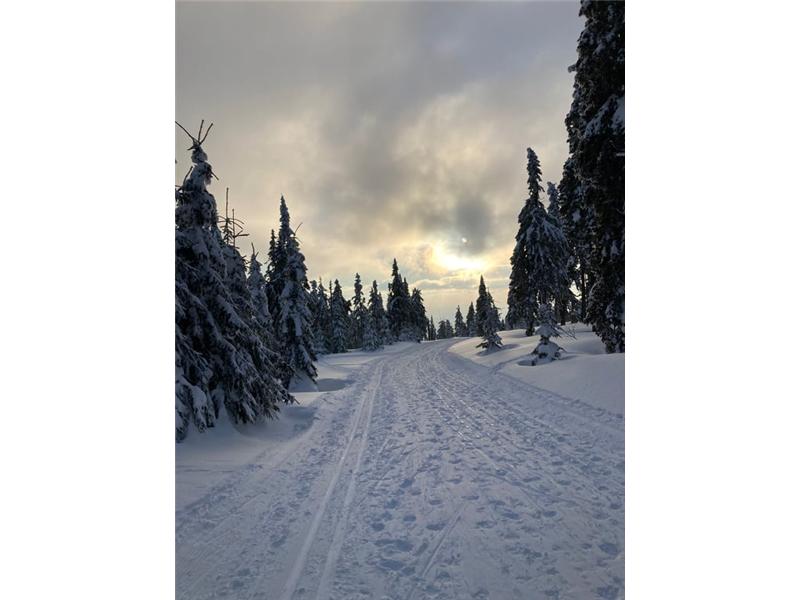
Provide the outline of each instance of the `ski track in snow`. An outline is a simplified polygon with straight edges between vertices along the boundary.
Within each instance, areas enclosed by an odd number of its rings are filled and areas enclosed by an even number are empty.
[[[624,421],[619,416],[540,390],[446,351],[456,339],[417,345],[399,353],[379,354],[356,373],[351,386],[325,394],[312,426],[271,455],[264,451],[176,514],[176,595],[177,599],[246,598],[261,600],[397,599],[620,598],[624,596]]]

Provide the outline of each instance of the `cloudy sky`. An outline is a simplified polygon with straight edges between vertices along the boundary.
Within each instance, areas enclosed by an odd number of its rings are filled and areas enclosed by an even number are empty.
[[[202,117],[215,125],[204,147],[219,178],[210,187],[222,209],[227,185],[237,217],[244,219],[251,240],[264,257],[271,227],[277,228],[279,197],[284,193],[305,254],[310,278],[339,279],[350,296],[356,270],[367,284],[376,278],[384,290],[394,256],[411,285],[420,287],[433,318],[451,318],[457,304],[464,310],[475,297],[479,274],[483,273],[499,307],[505,308],[510,258],[517,226],[516,218],[526,196],[525,148],[531,145],[541,158],[544,179],[558,182],[567,150],[564,118],[571,100],[572,77],[566,69],[576,58],[576,41],[582,26],[577,2],[486,3],[388,3],[180,2],[176,9],[176,118],[195,131]],[[186,135],[176,128],[176,180],[189,169]]]

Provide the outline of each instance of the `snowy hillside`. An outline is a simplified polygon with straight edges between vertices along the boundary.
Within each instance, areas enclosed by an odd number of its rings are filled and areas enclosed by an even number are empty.
[[[538,336],[526,337],[522,329],[499,332],[504,344],[501,349],[488,353],[475,347],[480,338],[473,338],[459,342],[451,347],[452,352],[541,389],[552,392],[564,397],[581,401],[624,417],[624,353],[607,354],[602,342],[592,331],[590,326],[583,324],[565,326],[575,332],[575,339],[564,336],[554,339],[566,351],[561,359],[546,365],[530,366],[530,354],[538,342]]]

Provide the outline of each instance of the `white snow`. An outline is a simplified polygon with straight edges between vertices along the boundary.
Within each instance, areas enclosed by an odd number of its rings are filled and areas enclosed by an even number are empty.
[[[379,352],[327,355],[318,362],[320,392],[297,392],[300,405],[282,408],[280,421],[239,428],[225,421],[202,435],[194,431],[176,449],[176,598],[198,600],[214,598],[315,599],[618,598],[624,597],[624,419],[574,398],[546,392],[506,373],[529,340],[504,332],[509,347],[484,357],[464,348],[478,339],[395,344]],[[529,370],[569,367],[574,381],[559,388],[592,395],[576,381],[582,375],[600,378],[588,365],[596,358],[612,366],[608,378],[622,373],[589,336],[580,334],[577,341],[559,337],[562,346],[581,355],[539,367],[519,367]]]
[[[480,338],[471,338],[454,345],[450,351],[541,389],[600,408],[624,417],[624,353],[606,354],[602,342],[591,330],[590,326],[583,324],[566,325],[567,330],[573,327],[576,339],[565,336],[552,339],[564,349],[561,359],[545,365],[530,366],[531,353],[540,340],[539,336],[526,337],[522,329],[499,332],[504,343],[501,349],[488,354],[475,347]]]

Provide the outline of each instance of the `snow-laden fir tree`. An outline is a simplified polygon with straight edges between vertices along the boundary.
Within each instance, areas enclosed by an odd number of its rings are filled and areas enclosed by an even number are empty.
[[[449,320],[440,320],[438,329],[436,333],[437,339],[448,339],[454,337],[454,332],[452,324]]]
[[[475,316],[475,311],[474,304],[475,303],[471,302],[467,312],[466,321],[467,335],[470,337],[474,337],[478,335],[477,330],[477,326]]]
[[[428,322],[426,333],[426,340],[433,341],[437,339],[436,326],[433,317],[431,316]]]
[[[580,320],[585,320],[587,298],[592,281],[588,263],[591,247],[592,211],[584,203],[581,194],[581,190],[574,169],[574,161],[571,157],[565,161],[561,182],[558,187],[559,209],[562,227],[568,246],[571,258],[571,269],[570,274],[574,282],[580,298],[578,314]]]
[[[377,287],[377,282],[374,280],[370,290],[364,320],[363,349],[367,351],[375,351],[383,347],[383,341],[381,333],[385,316],[382,300]]]
[[[324,286],[321,281],[312,280],[310,283],[310,308],[312,316],[313,349],[316,356],[327,354],[330,342],[330,310]]]
[[[457,308],[454,319],[454,335],[457,337],[466,337],[468,334],[467,327],[460,309],[460,304]]]
[[[428,322],[424,305],[424,301],[420,289],[414,288],[412,291],[410,300],[411,308],[412,325],[416,342],[421,342],[425,335],[425,331]]]
[[[349,302],[345,300],[342,291],[339,281],[336,278],[330,300],[331,326],[332,330],[331,349],[332,353],[339,353],[346,352],[348,347],[349,331]]]
[[[364,324],[367,312],[363,288],[360,275],[356,272],[354,283],[354,295],[350,302],[351,311],[350,316],[350,330],[351,336],[350,343],[350,347],[359,348],[363,346]]]
[[[525,323],[526,335],[532,335],[534,326],[538,318],[538,303],[550,304],[563,297],[569,286],[569,251],[559,221],[548,214],[539,198],[541,175],[538,159],[534,151],[528,148],[528,183],[530,196],[526,201],[519,218],[520,226],[517,236],[517,243],[511,260],[512,266],[508,299],[508,322],[517,324]]]
[[[315,381],[317,372],[313,362],[316,358],[313,349],[312,315],[309,306],[309,287],[304,256],[300,250],[298,241],[290,225],[290,217],[285,199],[281,195],[280,208],[280,227],[276,244],[278,261],[275,265],[276,269],[282,267],[281,271],[276,271],[275,289],[278,296],[279,314],[276,327],[281,344],[283,356],[292,369],[294,377],[305,378]],[[291,380],[284,379],[284,384],[288,387]]]
[[[578,42],[578,60],[570,69],[575,72],[572,106],[566,120],[570,153],[580,199],[590,220],[590,251],[588,265],[591,281],[586,310],[586,319],[603,341],[608,352],[624,352],[625,315],[624,154],[625,125],[624,42],[624,18],[625,6],[623,2],[610,3],[582,0],[579,14],[587,20]]]
[[[244,311],[232,294],[229,286],[232,281],[241,281],[249,299],[243,264],[233,265],[238,272],[230,272],[224,245],[217,224],[216,200],[207,189],[212,177],[212,169],[202,145],[204,138],[201,130],[196,138],[190,134],[192,169],[176,192],[175,266],[176,308],[176,439],[185,439],[191,424],[201,431],[213,425],[223,406],[235,422],[253,422],[273,416],[282,402],[290,401],[291,397],[275,376],[276,369],[265,341],[268,332],[259,327],[252,302],[244,302]]]
[[[554,297],[554,306],[556,318],[560,321],[561,325],[565,324],[571,303],[573,302],[574,296],[570,288],[572,282],[576,280],[575,258],[572,255],[569,242],[564,234],[566,246],[567,259],[566,266],[567,276],[562,280],[563,289]],[[559,194],[557,186],[551,182],[547,182],[547,190],[548,200],[547,213],[559,227],[563,234],[564,230],[561,215]]]
[[[511,269],[509,288],[507,300],[508,308],[507,319],[512,327],[526,327],[526,335],[531,335],[533,324],[535,320],[534,298],[535,294],[531,288],[529,245],[527,235],[533,220],[533,214],[539,203],[539,194],[543,190],[541,186],[541,169],[538,157],[532,149],[528,147],[527,154],[528,190],[529,194],[518,216],[519,227],[515,237],[516,243],[511,258]]]
[[[266,269],[266,292],[270,309],[274,323],[280,318],[280,307],[279,300],[281,291],[280,286],[282,273],[285,266],[285,257],[283,252],[278,248],[278,244],[274,229],[270,233],[270,239],[268,249]]]
[[[393,259],[392,274],[387,301],[387,313],[392,339],[402,341],[416,341],[417,337],[415,328],[410,295],[407,282],[400,274],[396,259]]]
[[[248,268],[247,284],[255,312],[254,317],[264,339],[264,343],[271,352],[271,357],[276,369],[275,375],[278,380],[283,381],[287,373],[291,374],[291,368],[280,353],[281,349],[279,341],[276,335],[266,292],[267,285],[261,269],[262,265],[257,258],[258,254],[253,246]]]
[[[477,334],[483,337],[483,342],[475,347],[480,347],[490,350],[502,347],[502,341],[498,333],[500,326],[500,321],[498,312],[491,294],[486,288],[483,276],[481,275],[478,292],[478,297],[476,302],[475,319]]]
[[[557,323],[555,315],[550,306],[546,304],[541,304],[539,308],[540,322],[535,333],[540,336],[540,340],[532,353],[533,357],[532,361],[532,365],[546,364],[561,357],[563,349],[550,339],[559,337],[564,332]]]
[[[382,345],[391,344],[391,336],[386,312],[384,308],[382,295],[378,290],[377,280],[373,280],[369,298],[368,309],[369,314],[375,326],[377,336]]]

